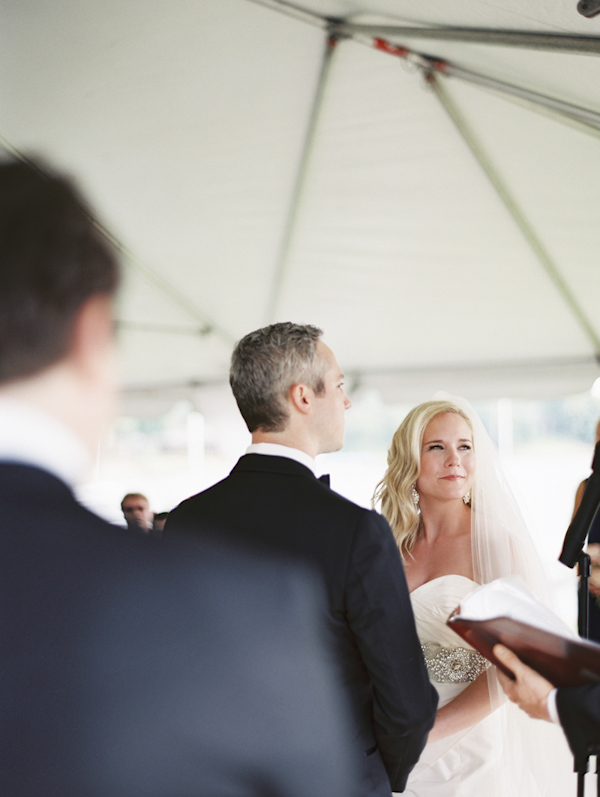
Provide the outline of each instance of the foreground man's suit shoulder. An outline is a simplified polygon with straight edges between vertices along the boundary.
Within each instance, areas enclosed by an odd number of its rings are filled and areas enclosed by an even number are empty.
[[[353,733],[367,767],[376,770],[378,759],[385,788],[389,789],[385,772],[394,790],[401,791],[423,747],[435,716],[437,697],[427,675],[417,636],[400,556],[388,523],[377,513],[359,507],[321,484],[307,467],[285,457],[250,454],[242,457],[227,479],[182,503],[167,520],[167,533],[196,534],[206,525],[225,538],[241,539],[261,549],[284,553],[309,563],[318,571],[327,592],[326,631],[335,654],[342,684],[353,711]],[[364,794],[384,794],[382,783]],[[364,759],[377,746],[379,752]]]
[[[345,797],[355,794],[335,682],[325,661],[315,619],[314,582],[291,572],[286,565],[244,555],[208,538],[170,545],[113,528],[80,506],[67,486],[49,473],[30,466],[0,463],[0,512],[3,517],[0,556],[1,629],[2,641],[0,792],[21,797],[153,797],[197,795],[259,797],[268,794],[308,797],[323,794]]]

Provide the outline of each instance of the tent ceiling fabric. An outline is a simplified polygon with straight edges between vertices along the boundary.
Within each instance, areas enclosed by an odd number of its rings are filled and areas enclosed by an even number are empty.
[[[390,399],[415,401],[440,388],[466,393],[471,397],[567,394],[586,390],[600,373],[597,358],[600,347],[600,226],[597,221],[600,192],[600,48],[596,54],[468,41],[396,34],[393,29],[407,26],[515,31],[589,37],[600,45],[600,17],[585,19],[576,12],[576,0],[505,0],[427,4],[413,0],[299,0],[290,5],[272,0],[129,0],[82,4],[72,0],[55,0],[42,4],[3,4],[1,52],[2,144],[7,151],[40,154],[77,177],[125,254],[126,278],[118,309],[123,384],[130,395],[193,391],[225,381],[232,343],[248,331],[278,319],[321,325],[353,385],[374,386]],[[583,109],[592,121],[581,122],[537,104],[425,67],[419,54]],[[326,18],[352,26],[377,25],[390,46],[407,48],[402,57],[373,47],[373,36],[359,31],[329,47]]]

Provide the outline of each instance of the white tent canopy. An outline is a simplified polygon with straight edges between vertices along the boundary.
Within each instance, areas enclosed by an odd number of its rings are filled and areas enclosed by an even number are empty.
[[[441,387],[475,397],[571,394],[588,389],[600,372],[600,223],[600,18],[579,15],[575,0],[465,0],[428,4],[412,0],[299,0],[295,4],[265,0],[106,0],[85,4],[72,0],[51,0],[45,3],[5,3],[1,11],[1,144],[12,154],[37,153],[76,176],[125,254],[126,280],[118,310],[124,386],[130,396],[182,396],[225,381],[233,342],[251,329],[282,319],[320,325],[354,385],[374,386],[391,399],[415,400]]]

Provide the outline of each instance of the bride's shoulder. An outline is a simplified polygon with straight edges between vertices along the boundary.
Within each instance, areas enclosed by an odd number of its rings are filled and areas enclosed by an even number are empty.
[[[413,588],[410,592],[411,596],[417,594],[420,590],[421,592],[430,591],[434,592],[455,591],[457,588],[460,592],[471,591],[480,585],[467,576],[456,574],[444,574],[423,582]]]

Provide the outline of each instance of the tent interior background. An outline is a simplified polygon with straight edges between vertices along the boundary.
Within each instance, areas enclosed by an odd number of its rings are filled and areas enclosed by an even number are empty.
[[[408,407],[442,389],[466,396],[479,407],[498,441],[541,529],[540,546],[553,561],[569,521],[576,484],[588,474],[598,402],[588,391],[600,373],[600,293],[598,201],[600,190],[600,18],[579,15],[575,0],[468,0],[431,4],[410,0],[208,0],[129,0],[82,4],[74,0],[54,0],[45,4],[7,3],[0,12],[1,148],[16,157],[37,153],[76,176],[124,256],[125,282],[118,309],[123,392],[122,416],[81,498],[115,520],[121,495],[130,488],[147,492],[157,512],[226,474],[248,440],[226,385],[232,343],[249,330],[281,319],[318,324],[343,366],[354,407],[348,415],[348,451],[329,458],[335,487],[365,504],[385,467],[385,445]]]

